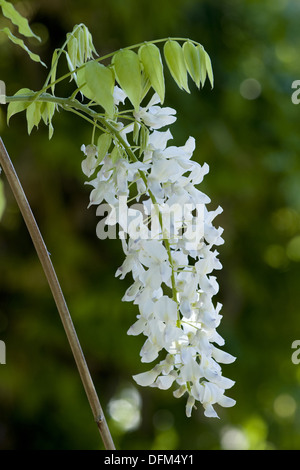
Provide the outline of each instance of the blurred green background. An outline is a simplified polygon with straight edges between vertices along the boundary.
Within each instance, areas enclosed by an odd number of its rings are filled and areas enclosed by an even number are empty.
[[[97,240],[96,235],[97,218],[93,208],[88,210],[89,188],[81,171],[81,145],[90,143],[90,129],[76,117],[60,112],[54,119],[55,134],[50,142],[44,125],[28,136],[24,114],[15,115],[7,128],[5,105],[0,108],[0,133],[17,170],[49,250],[71,312],[97,390],[118,449],[300,449],[300,366],[292,362],[292,342],[300,338],[300,190],[300,143],[299,139],[300,107],[291,103],[292,82],[300,78],[299,54],[300,44],[299,29],[300,3],[292,0],[237,1],[231,0],[111,0],[63,1],[30,0],[15,3],[18,9],[29,18],[33,30],[43,38],[41,46],[34,41],[27,43],[49,65],[53,49],[62,45],[66,34],[79,22],[85,23],[91,31],[99,55],[142,41],[172,36],[189,37],[203,44],[212,58],[216,87],[211,91],[208,83],[200,92],[190,83],[191,95],[181,92],[166,72],[167,87],[166,104],[178,109],[178,120],[172,131],[176,145],[182,145],[191,134],[197,140],[195,159],[209,164],[210,171],[201,187],[212,199],[211,210],[221,205],[225,211],[215,221],[224,228],[225,244],[219,250],[224,270],[217,272],[220,290],[216,300],[223,303],[223,319],[218,331],[226,340],[225,350],[238,357],[235,363],[224,367],[224,374],[237,382],[228,394],[238,401],[234,408],[218,409],[220,420],[204,418],[201,406],[188,420],[185,416],[185,398],[173,399],[171,391],[139,388],[130,376],[147,369],[140,362],[138,354],[144,338],[127,336],[126,332],[138,313],[135,306],[120,301],[131,279],[121,281],[113,276],[124,257],[119,240]],[[6,181],[1,175],[7,205],[0,224],[0,339],[6,342],[7,364],[0,366],[0,449],[103,449],[57,312],[32,244]],[[0,79],[5,81],[9,96],[22,87],[40,89],[48,72],[40,65],[32,62],[22,50],[0,35]]]

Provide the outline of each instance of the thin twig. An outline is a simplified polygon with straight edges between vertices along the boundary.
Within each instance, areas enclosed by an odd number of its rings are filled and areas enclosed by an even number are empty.
[[[62,291],[53,266],[43,239],[15,170],[7,151],[0,136],[0,164],[7,178],[29,232],[41,263],[62,321],[64,329],[68,339],[82,382],[89,401],[90,406],[101,436],[105,449],[110,450],[114,450],[115,448],[104,414],[98,397],[84,356]]]

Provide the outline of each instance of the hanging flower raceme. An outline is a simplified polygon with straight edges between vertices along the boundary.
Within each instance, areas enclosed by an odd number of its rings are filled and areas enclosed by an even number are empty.
[[[109,215],[97,225],[97,235],[101,238],[118,235],[121,240],[125,258],[115,275],[121,278],[131,274],[133,282],[124,294],[123,301],[133,302],[138,308],[137,318],[128,331],[129,335],[145,335],[145,341],[140,352],[142,363],[154,363],[147,371],[133,376],[138,385],[168,389],[174,386],[174,397],[187,395],[186,412],[188,417],[198,402],[202,403],[207,417],[217,417],[214,404],[229,408],[235,402],[224,394],[234,383],[223,376],[220,364],[232,363],[235,358],[221,349],[225,340],[216,332],[221,320],[221,304],[212,301],[219,288],[214,271],[222,268],[216,248],[223,243],[222,230],[213,225],[214,218],[223,210],[219,207],[214,211],[208,211],[209,198],[198,187],[209,170],[207,163],[202,165],[192,160],[196,140],[192,136],[180,147],[169,144],[173,137],[169,127],[176,121],[176,109],[163,106],[165,95],[164,67],[161,52],[155,43],[164,42],[163,52],[166,65],[179,88],[189,92],[188,76],[198,88],[203,87],[207,77],[213,88],[213,74],[209,56],[200,43],[183,38],[175,41],[171,38],[138,44],[95,59],[97,54],[90,32],[84,24],[79,24],[68,34],[63,47],[54,51],[50,70],[43,87],[38,93],[23,87],[10,100],[7,112],[8,121],[15,114],[25,110],[29,135],[42,120],[49,128],[49,139],[53,134],[52,118],[59,107],[80,117],[92,126],[92,143],[81,147],[83,152],[82,171],[88,178],[91,189],[89,206],[98,205],[97,215],[103,215],[108,208]],[[75,88],[69,97],[55,96],[56,85],[66,79],[74,82]],[[69,73],[56,77],[61,59],[66,57]],[[155,92],[145,107],[140,106],[150,89]],[[95,144],[95,136],[100,129],[101,133]],[[110,58],[111,62],[105,65],[101,62]],[[30,54],[35,61],[39,56]]]
[[[147,140],[139,159],[130,160],[122,156],[114,162],[114,150],[98,162],[97,157],[97,148],[93,146],[81,147],[86,156],[82,166],[83,172],[90,177],[97,169],[97,175],[90,183],[93,187],[90,197],[90,205],[100,205],[105,201],[109,204],[110,214],[105,221],[106,225],[118,225],[125,257],[123,264],[118,268],[116,275],[122,279],[130,272],[134,281],[124,294],[123,301],[130,301],[137,305],[139,313],[135,322],[128,330],[129,335],[144,335],[146,339],[140,353],[142,363],[158,362],[151,369],[133,376],[138,385],[167,389],[178,384],[173,394],[177,397],[187,394],[186,413],[188,417],[198,401],[203,405],[205,416],[218,417],[213,405],[218,404],[224,407],[231,407],[236,402],[225,395],[226,390],[232,387],[235,382],[223,376],[220,364],[228,364],[234,361],[234,357],[220,349],[224,344],[224,339],[216,332],[221,320],[221,303],[214,304],[213,299],[219,288],[216,278],[212,273],[222,267],[215,247],[223,244],[222,229],[214,227],[213,220],[222,210],[209,211],[206,206],[211,200],[196,187],[209,171],[208,164],[201,165],[191,159],[195,146],[195,141],[191,136],[182,147],[167,146],[172,137],[170,130],[158,130],[175,122],[176,110],[159,106],[159,96],[155,93],[147,106],[134,113],[135,126],[148,130]],[[126,126],[119,122],[114,124],[126,145],[134,129],[133,125]],[[116,88],[115,97],[121,95]],[[133,187],[136,193],[131,195]],[[115,104],[121,100],[116,98]],[[134,208],[130,207],[133,200]]]

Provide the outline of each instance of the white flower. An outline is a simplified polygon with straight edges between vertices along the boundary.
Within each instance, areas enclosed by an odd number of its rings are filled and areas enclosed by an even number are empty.
[[[205,416],[210,417],[218,417],[218,416],[213,407],[214,404],[219,404],[224,407],[229,407],[234,406],[235,400],[228,397],[224,396],[224,390],[220,388],[216,385],[212,383],[208,382],[204,382],[199,388],[199,395],[200,400],[204,407],[205,411]]]
[[[195,139],[190,136],[182,147],[167,145],[172,138],[170,130],[161,131],[157,130],[176,121],[176,111],[171,108],[158,106],[160,100],[156,92],[147,106],[133,113],[140,131],[145,124],[150,130],[146,148],[138,149],[134,123],[125,124],[116,120],[114,124],[126,145],[131,147],[136,161],[125,158],[126,148],[120,153],[124,156],[113,163],[109,154],[98,164],[94,146],[81,147],[87,157],[82,164],[83,172],[90,177],[97,168],[97,177],[88,183],[93,187],[90,196],[90,205],[106,202],[112,207],[106,225],[119,225],[125,259],[115,274],[122,279],[130,273],[134,281],[127,289],[122,300],[133,302],[138,308],[137,319],[126,332],[130,335],[144,335],[145,341],[140,351],[141,363],[151,363],[165,354],[165,358],[149,370],[133,376],[138,385],[156,387],[165,390],[176,384],[178,388],[172,394],[178,398],[187,393],[186,413],[189,417],[199,401],[203,406],[205,417],[218,417],[214,405],[229,407],[236,402],[223,394],[235,383],[223,376],[220,364],[231,364],[235,359],[232,355],[220,349],[226,343],[216,330],[222,318],[220,302],[214,305],[213,298],[220,288],[213,272],[222,268],[215,247],[225,242],[222,237],[223,229],[213,225],[214,218],[223,211],[219,206],[214,212],[207,209],[210,198],[195,186],[201,182],[209,170],[208,164],[201,165],[191,159],[195,148]],[[117,117],[117,107],[127,96],[116,86],[114,93]],[[129,205],[134,198],[140,205]],[[114,135],[114,145],[121,145]]]
[[[144,373],[141,373],[134,376],[133,377],[138,384],[144,386],[148,386],[152,384],[153,384],[157,377],[160,373],[160,368],[161,367],[157,366],[155,368],[151,370]]]
[[[137,112],[132,113],[137,121],[142,121],[151,129],[159,129],[175,122],[177,118],[173,115],[176,114],[176,110],[170,107],[166,107],[154,106],[161,101],[160,100],[159,96],[155,93],[151,100],[145,108],[142,108]]]
[[[159,131],[155,130],[150,134],[149,139],[149,147],[152,151],[155,150],[163,150],[166,148],[167,144],[168,141],[173,138],[173,137],[169,129],[165,130],[167,131]]]
[[[177,305],[175,301],[168,297],[169,296],[164,295],[159,299],[157,301],[154,305],[156,318],[160,319],[161,320],[166,324],[170,323],[171,325],[176,323],[177,319]]]
[[[120,103],[121,101],[124,105],[124,102],[127,97],[126,93],[119,87],[116,85],[114,88],[113,96],[115,105],[118,106]]]
[[[187,417],[190,417],[195,404],[195,398],[191,395],[189,395],[186,406],[186,413]]]
[[[152,386],[155,386],[163,390],[169,389],[177,378],[177,374],[176,371],[170,371],[172,372],[168,375],[160,375],[157,379],[154,385]]]
[[[82,170],[84,174],[88,177],[90,177],[94,172],[96,168],[97,164],[97,150],[96,146],[92,145],[85,146],[84,143],[81,147],[81,149],[86,156],[86,157],[87,158],[82,161]]]

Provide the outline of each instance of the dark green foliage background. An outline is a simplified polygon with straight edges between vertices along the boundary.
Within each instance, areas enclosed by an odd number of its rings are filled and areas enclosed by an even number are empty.
[[[108,413],[108,401],[126,386],[136,386],[131,376],[146,369],[139,361],[139,351],[144,339],[125,335],[138,312],[134,305],[120,302],[131,278],[121,281],[113,276],[124,257],[119,240],[100,241],[95,236],[97,220],[94,208],[88,210],[89,188],[81,171],[81,145],[90,143],[91,129],[74,116],[61,112],[54,119],[55,132],[51,142],[43,124],[28,137],[24,115],[15,115],[7,128],[5,105],[0,109],[0,133],[15,165],[53,260],[98,392],[119,449],[212,449],[245,447],[252,449],[300,449],[300,366],[291,362],[292,342],[300,338],[300,307],[299,292],[300,270],[300,147],[299,136],[300,108],[291,102],[292,82],[300,78],[298,52],[300,48],[299,26],[300,4],[291,0],[263,1],[203,0],[135,0],[39,1],[18,2],[17,7],[28,17],[34,31],[42,36],[43,44],[33,42],[29,45],[49,65],[54,47],[59,47],[75,24],[82,22],[91,30],[99,56],[141,41],[174,36],[189,37],[203,44],[212,59],[216,87],[211,91],[208,82],[200,93],[190,81],[191,96],[179,90],[166,70],[167,91],[165,104],[178,109],[178,120],[172,131],[175,144],[182,146],[190,134],[198,141],[194,159],[209,163],[210,171],[201,187],[212,198],[211,209],[221,205],[225,211],[215,221],[224,228],[225,245],[219,249],[223,270],[217,273],[220,289],[217,300],[223,303],[223,321],[218,330],[226,341],[225,350],[238,357],[235,363],[224,367],[224,375],[237,381],[228,394],[238,401],[233,409],[219,409],[220,420],[206,419],[200,407],[189,420],[185,416],[185,399],[175,400],[170,391],[140,388],[142,421],[138,429],[128,432],[119,429]],[[0,366],[0,449],[97,449],[102,447],[60,320],[32,244],[3,174],[7,207],[0,226],[0,339],[6,342],[8,364]],[[46,78],[46,69],[30,60],[22,50],[10,44],[0,36],[0,79],[5,81],[9,96],[22,87],[39,89]],[[261,84],[261,94],[254,100],[245,99],[240,92],[240,85],[251,77]],[[72,91],[67,82],[56,91],[63,96]]]

